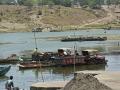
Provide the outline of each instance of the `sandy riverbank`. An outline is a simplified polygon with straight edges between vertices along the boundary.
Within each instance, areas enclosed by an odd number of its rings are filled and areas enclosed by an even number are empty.
[[[80,71],[75,73],[75,77],[70,81],[60,82],[57,84],[57,82],[39,83],[34,84],[32,85],[30,90],[35,90],[37,89],[42,90],[40,89],[45,90],[43,89],[47,90],[51,90],[51,87],[55,89],[53,90],[59,89],[57,88],[62,88],[59,90],[119,90],[120,88],[120,72],[118,71]]]
[[[120,71],[79,71],[81,72],[77,72],[77,74],[82,73],[86,74],[90,74],[95,75],[94,77],[98,79],[100,83],[104,84],[105,85],[113,90],[120,90],[120,77],[119,79],[120,75]],[[102,89],[101,88],[101,90],[102,90]]]

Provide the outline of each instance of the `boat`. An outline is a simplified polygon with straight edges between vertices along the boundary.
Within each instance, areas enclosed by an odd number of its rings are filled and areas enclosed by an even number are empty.
[[[35,45],[36,46],[34,51],[31,55],[31,57],[27,58],[25,57],[27,57],[26,54],[24,58],[24,56],[20,57],[21,60],[18,65],[19,67],[19,69],[27,69],[36,68],[47,67],[53,64],[48,64],[46,61],[46,64],[44,59],[44,61],[41,61],[41,57],[43,60],[44,55],[42,53],[38,52],[37,43],[35,33],[34,31]],[[45,64],[43,64],[44,62]]]
[[[19,63],[18,67],[19,65],[19,69],[25,69],[36,68],[40,68],[41,67],[41,63],[39,63],[35,61],[28,61],[30,62],[26,61],[28,62],[23,62]]]
[[[36,35],[34,31],[35,44],[36,48],[35,46],[35,51],[33,52],[31,56],[32,56],[31,60],[27,61],[24,61],[24,58],[22,62],[20,62],[18,66],[19,66],[19,69],[23,69],[36,68],[46,67],[59,66],[67,66],[74,65],[89,64],[106,64],[106,62],[105,57],[97,53],[99,51],[97,50],[83,50],[81,55],[76,51],[78,50],[73,50],[70,48],[61,48],[56,51],[58,52],[43,52],[45,53],[38,52],[36,37],[35,35]],[[85,39],[89,40],[98,39],[102,39],[100,38],[92,38],[94,37],[90,38],[83,38],[82,36],[82,40],[84,39],[85,41]],[[105,37],[104,37],[105,39],[107,38]]]
[[[17,64],[15,63],[19,62],[18,56],[16,54],[12,54],[6,58],[0,58],[0,64]]]
[[[17,59],[0,59],[0,64],[15,64],[19,62],[19,60]]]
[[[82,51],[82,54],[79,54],[76,50],[75,54],[73,50],[72,52],[71,49],[67,48],[68,49],[64,48],[61,48],[57,50],[59,51],[55,53],[56,52],[48,52],[50,53],[45,52],[42,56],[40,53],[33,53],[32,58],[32,60],[30,61],[24,61],[19,63],[19,68],[22,69],[36,68],[45,67],[61,66],[69,66],[74,64],[77,65],[88,65],[88,64],[90,65],[105,64],[107,63],[107,60],[104,58],[106,57],[100,54],[98,54],[98,50],[92,49],[87,49]]]
[[[20,62],[18,65],[20,70],[25,69],[31,69],[35,68],[48,67],[55,66],[55,64],[49,62],[47,63],[48,62],[44,63],[46,62],[33,61],[22,61],[24,62]]]
[[[11,66],[0,66],[0,76],[3,76],[10,70]]]
[[[92,36],[88,37],[72,37],[62,38],[61,40],[62,42],[75,41],[103,41],[107,40],[107,37],[99,37]]]
[[[54,64],[55,63],[56,66],[67,66],[75,64],[78,65],[86,65],[84,64],[89,65],[87,64],[91,65],[102,64],[106,64],[107,62],[108,61],[104,58],[106,57],[98,53],[98,50],[93,49],[89,49],[83,50],[81,56],[76,50],[74,54],[70,54],[70,51],[67,52],[62,49],[59,49],[58,52],[59,53],[58,56],[55,56],[51,58],[51,60]]]
[[[39,27],[35,27],[37,28],[33,28],[32,31],[33,32],[42,32],[43,28]]]

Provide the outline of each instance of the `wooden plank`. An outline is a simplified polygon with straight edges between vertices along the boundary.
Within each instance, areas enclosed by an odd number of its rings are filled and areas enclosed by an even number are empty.
[[[53,82],[44,82],[36,83],[30,86],[30,90],[58,90],[64,87],[68,82],[69,81],[55,81]]]

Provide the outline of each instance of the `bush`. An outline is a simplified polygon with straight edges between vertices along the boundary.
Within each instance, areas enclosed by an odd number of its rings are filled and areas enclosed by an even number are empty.
[[[40,10],[39,10],[37,15],[42,15],[42,11]]]

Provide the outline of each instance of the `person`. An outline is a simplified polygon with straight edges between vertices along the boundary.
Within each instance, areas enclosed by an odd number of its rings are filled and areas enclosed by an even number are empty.
[[[9,80],[8,79],[5,85],[6,90],[13,90],[14,86],[13,80],[13,76],[11,76],[10,75]]]

